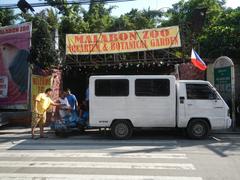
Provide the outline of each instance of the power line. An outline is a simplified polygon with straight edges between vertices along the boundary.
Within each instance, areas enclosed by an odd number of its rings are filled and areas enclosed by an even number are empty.
[[[77,1],[69,1],[66,3],[54,3],[50,5],[46,2],[42,3],[31,3],[31,6],[34,7],[42,7],[47,6],[64,5],[68,5],[77,4],[86,5],[90,4],[90,0],[78,0],[80,1],[75,2]],[[18,8],[17,5],[18,4],[2,4],[1,6],[0,4],[0,9],[13,9]],[[134,0],[105,0],[104,2],[107,3],[116,3],[123,2],[132,1],[136,1]],[[103,2],[102,0],[96,0],[93,2]]]

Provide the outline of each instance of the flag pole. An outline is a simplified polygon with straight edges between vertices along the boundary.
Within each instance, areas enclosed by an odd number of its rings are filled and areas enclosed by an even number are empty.
[[[175,64],[175,75],[177,80],[181,79],[180,78],[179,71],[179,64]]]

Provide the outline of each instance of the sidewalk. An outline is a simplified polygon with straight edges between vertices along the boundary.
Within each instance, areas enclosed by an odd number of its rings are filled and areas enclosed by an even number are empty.
[[[229,128],[231,129],[221,130],[213,130],[212,133],[215,134],[240,134],[240,128],[238,127],[234,129]]]
[[[31,127],[16,127],[12,126],[10,127],[6,126],[4,127],[0,127],[0,135],[3,134],[30,134],[31,129],[29,128]],[[234,129],[219,130],[215,130],[210,133],[214,134],[240,134],[240,128],[238,127]],[[46,134],[52,134],[55,132],[49,128],[51,127],[45,127],[44,130]],[[39,128],[37,128],[36,131],[37,133],[39,130]],[[91,131],[90,129],[87,131]]]

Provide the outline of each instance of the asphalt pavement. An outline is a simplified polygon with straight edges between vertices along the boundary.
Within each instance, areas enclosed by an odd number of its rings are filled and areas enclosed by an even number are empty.
[[[239,170],[240,162],[240,136],[239,132],[231,133],[222,132],[212,133],[207,139],[201,140],[191,140],[186,137],[182,131],[176,131],[154,130],[136,131],[130,140],[114,140],[110,135],[109,131],[89,130],[82,134],[76,130],[69,132],[68,136],[64,137],[57,137],[52,130],[46,127],[46,134],[48,138],[32,140],[30,133],[30,128],[16,127],[0,127],[0,179],[9,179],[36,180],[40,179],[49,180],[61,179],[108,180],[240,180],[240,174]]]

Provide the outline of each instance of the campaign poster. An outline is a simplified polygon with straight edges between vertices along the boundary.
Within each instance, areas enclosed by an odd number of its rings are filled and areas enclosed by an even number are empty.
[[[59,98],[61,89],[61,71],[57,70],[52,70],[54,71],[50,74],[46,75],[36,75],[32,74],[31,79],[31,110],[33,110],[35,104],[35,100],[38,94],[41,93],[46,92],[44,91],[48,88],[52,88],[53,92],[51,98],[53,101],[57,101]],[[52,110],[55,111],[55,107],[53,105]]]
[[[28,61],[30,45],[31,40],[32,24],[30,23],[23,23],[23,24],[1,27],[0,30],[0,109],[28,109],[29,93],[29,65]]]
[[[52,77],[51,75],[47,76],[33,75],[32,74],[31,81],[31,86],[32,84],[31,93],[31,106],[34,107],[34,103],[37,95],[40,93],[44,93],[47,88],[51,88],[52,86]]]

